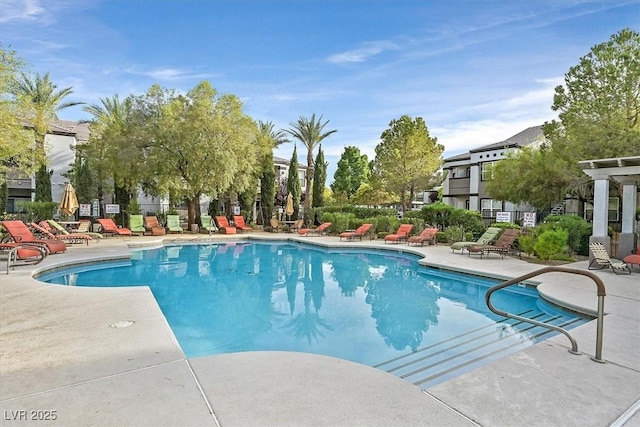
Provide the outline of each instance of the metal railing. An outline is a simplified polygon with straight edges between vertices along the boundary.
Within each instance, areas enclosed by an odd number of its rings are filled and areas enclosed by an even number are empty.
[[[485,298],[488,308],[496,314],[526,322],[562,333],[570,340],[572,348],[568,351],[573,354],[580,354],[576,340],[570,335],[568,331],[562,328],[510,313],[495,308],[491,301],[491,295],[496,291],[521,282],[528,279],[550,272],[556,272],[574,274],[585,276],[592,279],[595,283],[597,287],[598,304],[597,313],[596,347],[595,352],[595,356],[591,359],[600,363],[606,363],[602,358],[603,327],[604,309],[604,298],[606,294],[604,283],[600,278],[591,272],[561,267],[552,267],[546,267],[501,283],[492,287],[488,290]]]

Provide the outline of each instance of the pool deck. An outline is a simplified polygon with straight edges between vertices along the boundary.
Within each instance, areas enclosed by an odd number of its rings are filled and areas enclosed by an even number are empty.
[[[161,244],[159,237],[113,237],[96,244],[71,246],[67,253],[52,255],[35,267],[22,266],[4,275],[5,261],[0,261],[0,417],[0,426],[46,425],[83,426],[528,426],[640,426],[640,268],[628,276],[615,275],[610,269],[595,272],[606,284],[603,357],[606,363],[592,361],[596,345],[596,320],[571,330],[583,355],[569,354],[570,342],[562,334],[424,391],[378,369],[330,357],[288,352],[252,352],[186,359],[148,288],[81,288],[49,285],[32,279],[32,273],[47,266],[115,257],[128,257],[130,246]],[[446,245],[408,248],[406,244],[386,244],[382,241],[342,242],[336,237],[298,237],[292,234],[255,233],[249,238],[298,240],[327,246],[382,247],[424,254],[422,263],[477,274],[510,278],[537,270],[543,266],[494,255],[482,259],[453,253]],[[597,305],[596,287],[589,278],[550,272],[535,279],[544,297],[581,311],[596,312]],[[229,240],[250,236],[199,235],[165,235],[165,240]],[[564,266],[587,271],[587,261]],[[132,326],[120,328],[110,326],[126,321],[135,321]]]

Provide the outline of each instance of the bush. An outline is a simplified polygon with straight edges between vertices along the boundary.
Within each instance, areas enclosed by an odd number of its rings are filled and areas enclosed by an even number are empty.
[[[586,256],[589,255],[589,238],[592,233],[592,226],[585,220],[581,217],[576,215],[549,215],[545,220],[545,226],[554,229],[561,229],[568,232],[568,239],[567,243],[570,251],[573,253]]]
[[[534,244],[533,248],[540,259],[547,261],[553,259],[566,259],[566,249],[569,232],[561,229],[556,230],[551,230],[545,231],[541,234],[539,236],[536,243]]]
[[[446,237],[446,240],[450,243],[456,242],[464,240],[464,232],[462,228],[458,226],[450,226],[446,228],[444,232]]]

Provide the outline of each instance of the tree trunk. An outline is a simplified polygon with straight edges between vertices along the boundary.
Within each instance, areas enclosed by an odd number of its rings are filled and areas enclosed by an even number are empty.
[[[196,224],[196,207],[200,208],[199,207],[200,195],[198,194],[193,198],[189,199],[187,203],[188,209],[188,222],[187,229],[191,231],[191,225]]]

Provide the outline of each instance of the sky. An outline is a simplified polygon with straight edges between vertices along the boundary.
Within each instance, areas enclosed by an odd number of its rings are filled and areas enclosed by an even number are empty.
[[[557,118],[551,108],[555,86],[563,83],[564,75],[593,48],[624,28],[640,31],[640,0],[204,0],[0,0],[0,41],[5,49],[15,50],[33,73],[48,74],[59,89],[71,87],[74,93],[66,99],[100,105],[100,99],[144,94],[154,84],[185,93],[205,79],[220,93],[237,95],[243,102],[244,112],[255,120],[272,121],[276,129],[287,129],[301,117],[321,116],[327,123],[325,130],[338,130],[322,142],[330,183],[345,146],[356,146],[372,160],[381,134],[392,120],[405,115],[423,118],[431,134],[445,147],[444,158],[505,139],[529,127]],[[60,111],[60,120],[91,119],[79,106]],[[294,142],[280,146],[273,154],[290,160]],[[306,148],[298,143],[299,161],[306,164]]]

